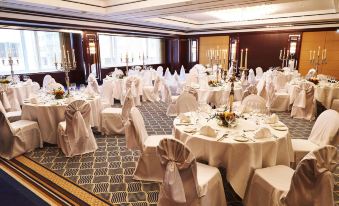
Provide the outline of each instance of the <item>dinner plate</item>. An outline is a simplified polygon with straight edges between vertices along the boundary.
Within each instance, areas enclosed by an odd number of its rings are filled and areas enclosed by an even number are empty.
[[[249,141],[249,139],[245,137],[239,136],[235,136],[237,137],[233,137],[234,140],[240,142],[245,142]]]
[[[187,133],[192,133],[197,131],[197,128],[196,127],[188,126],[184,128],[183,131]]]
[[[283,126],[282,127],[276,126],[272,126],[273,129],[280,131],[286,131],[289,129],[287,127]]]

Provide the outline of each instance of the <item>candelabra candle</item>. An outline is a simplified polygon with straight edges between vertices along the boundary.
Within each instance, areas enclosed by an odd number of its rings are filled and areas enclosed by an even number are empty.
[[[19,60],[17,57],[16,62],[12,56],[12,52],[10,51],[8,55],[7,63],[8,62],[6,65],[6,59],[2,59],[2,64],[5,66],[10,66],[11,73],[12,83],[12,84],[16,84],[17,83],[16,80],[14,72],[14,67],[15,65],[19,65]]]
[[[318,73],[318,69],[320,65],[327,64],[327,50],[325,49],[321,50],[320,46],[318,46],[317,57],[315,57],[315,52],[317,51],[313,50],[314,51],[310,50],[310,62],[315,69],[316,70],[315,77]],[[320,50],[321,52],[321,58],[320,55]],[[312,55],[313,52],[313,57]]]
[[[132,55],[132,58],[129,57],[128,52],[126,52],[125,58],[121,58],[121,62],[124,63],[126,63],[126,74],[128,74],[128,73],[129,67],[128,69],[129,63],[132,63],[134,59]]]
[[[289,50],[286,50],[285,48],[282,50],[280,50],[279,60],[283,61],[282,62],[282,64],[281,68],[286,67],[284,66],[288,66],[288,62],[289,56],[290,55]]]
[[[65,73],[65,79],[67,90],[66,98],[70,96],[70,89],[69,91],[70,83],[69,72],[73,71],[71,70],[76,70],[76,64],[74,48],[72,51],[72,64],[70,57],[68,49],[66,52],[65,47],[63,44],[63,50],[64,58],[60,58],[62,59],[58,64],[56,54],[55,55],[55,65],[56,69]]]

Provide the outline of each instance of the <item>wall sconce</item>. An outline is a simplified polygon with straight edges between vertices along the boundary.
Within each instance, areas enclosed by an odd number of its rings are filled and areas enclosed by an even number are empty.
[[[95,54],[96,53],[96,49],[95,44],[94,42],[89,42],[89,53],[91,54]]]

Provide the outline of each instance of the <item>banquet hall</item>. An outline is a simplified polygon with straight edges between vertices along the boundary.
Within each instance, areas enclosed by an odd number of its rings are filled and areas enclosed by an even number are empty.
[[[339,0],[116,0],[0,0],[0,205],[13,206],[75,205],[174,206],[339,206],[339,172],[337,168],[339,135]]]

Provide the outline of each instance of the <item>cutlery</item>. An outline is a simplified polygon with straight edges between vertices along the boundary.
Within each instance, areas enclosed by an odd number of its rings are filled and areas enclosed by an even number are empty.
[[[223,136],[218,139],[217,140],[217,141],[221,141],[226,138],[227,138],[228,134],[223,134],[225,135],[221,135]]]
[[[195,125],[192,123],[177,123],[176,125],[178,126],[182,125],[186,126],[191,125]]]

